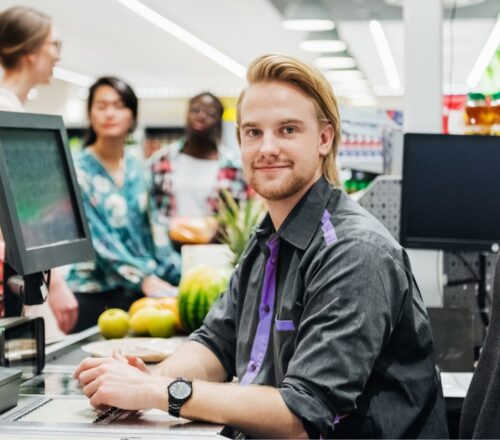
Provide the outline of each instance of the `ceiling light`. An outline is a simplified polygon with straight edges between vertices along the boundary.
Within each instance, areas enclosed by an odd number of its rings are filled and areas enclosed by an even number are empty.
[[[375,107],[377,103],[377,99],[372,95],[366,95],[364,96],[358,96],[348,97],[347,101],[350,106]]]
[[[495,52],[500,44],[500,15],[498,15],[496,23],[483,48],[472,69],[467,78],[467,86],[472,89],[478,84]]]
[[[240,78],[245,78],[246,72],[246,68],[217,49],[175,23],[159,14],[155,11],[137,0],[116,0],[120,3],[151,23],[188,45],[203,55],[215,62]]]
[[[329,17],[329,12],[323,3],[319,0],[297,0],[288,4],[284,12],[284,19],[282,23],[283,27],[288,30],[309,31],[320,31],[333,29],[335,26],[334,22]]]
[[[83,87],[89,87],[96,80],[93,77],[72,71],[56,66],[53,70],[53,74],[54,78],[61,80]]]
[[[324,57],[317,57],[314,61],[314,63],[317,67],[325,69],[350,69],[356,66],[356,61],[351,57],[330,57],[326,56]]]
[[[302,50],[312,52],[341,52],[347,49],[346,43],[340,39],[336,30],[331,30],[329,31],[315,32],[309,33],[306,39],[302,41],[299,45]]]
[[[398,89],[401,84],[399,76],[394,59],[392,54],[383,28],[380,22],[376,20],[371,20],[369,25],[376,47],[379,54],[389,86],[394,89]]]
[[[371,91],[371,85],[369,81],[364,79],[360,79],[358,80],[353,80],[336,82],[332,82],[333,86],[336,90],[351,91]]]
[[[454,7],[460,8],[479,4],[484,2],[486,0],[442,0],[444,8],[450,9]],[[386,3],[394,6],[398,6],[402,7],[404,0],[385,0]]]
[[[362,73],[358,70],[339,70],[337,71],[329,71],[325,73],[326,78],[330,81],[335,82],[346,81],[350,81],[360,79],[363,77]]]

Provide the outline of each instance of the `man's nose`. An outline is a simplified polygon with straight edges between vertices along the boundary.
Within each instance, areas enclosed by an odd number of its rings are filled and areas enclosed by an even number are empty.
[[[279,148],[278,141],[274,135],[273,133],[264,133],[263,137],[262,138],[262,142],[259,149],[261,154],[276,155],[279,153]]]

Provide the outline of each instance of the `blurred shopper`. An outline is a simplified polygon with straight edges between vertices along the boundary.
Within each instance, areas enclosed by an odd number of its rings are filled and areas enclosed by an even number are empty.
[[[90,124],[86,148],[76,160],[76,169],[86,213],[97,257],[96,261],[75,265],[70,272],[68,282],[75,292],[79,303],[80,313],[75,330],[78,331],[96,324],[98,316],[107,308],[116,307],[127,309],[133,301],[144,295],[162,294],[173,291],[180,278],[180,263],[178,255],[174,252],[166,236],[161,237],[155,233],[153,213],[150,209],[148,186],[144,177],[145,171],[141,162],[130,150],[125,148],[128,135],[136,126],[138,106],[137,98],[130,86],[121,79],[114,77],[101,77],[91,86],[87,107]]]
[[[179,417],[228,425],[235,429],[230,438],[409,438],[447,438],[445,404],[435,361],[430,324],[404,249],[378,221],[342,191],[335,159],[341,133],[339,111],[330,85],[320,72],[295,59],[279,55],[266,55],[251,62],[247,75],[249,86],[241,93],[238,108],[238,129],[244,172],[255,191],[264,199],[269,213],[252,237],[226,291],[213,306],[202,325],[173,355],[151,370],[140,361],[115,353],[112,358],[86,358],[74,373],[94,408],[115,407],[130,410],[157,408]]]
[[[60,58],[61,42],[50,17],[35,9],[17,6],[6,10],[0,13],[0,61],[5,74],[0,82],[0,111],[16,111],[23,112],[29,91],[38,84],[48,84],[52,77],[53,68]],[[33,306],[26,309],[26,315],[40,315],[45,317],[47,341],[54,340],[62,336],[61,330],[66,333],[72,329],[76,321],[78,310],[77,301],[57,270],[53,270],[48,299],[52,313],[46,304],[39,306]],[[0,257],[3,259],[3,244],[2,242]],[[54,321],[54,315],[57,320],[58,328]]]
[[[220,100],[210,92],[204,92],[190,99],[186,119],[185,136],[180,140],[161,149],[150,158],[153,175],[153,193],[155,202],[160,212],[161,220],[170,227],[173,239],[176,228],[189,227],[191,219],[205,219],[217,213],[220,192],[225,189],[238,201],[246,200],[250,190],[245,182],[238,158],[232,157],[221,143],[223,106]],[[208,222],[207,226],[214,224]]]

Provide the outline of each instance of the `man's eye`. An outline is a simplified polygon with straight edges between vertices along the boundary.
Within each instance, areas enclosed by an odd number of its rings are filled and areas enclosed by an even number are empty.
[[[260,130],[256,129],[250,129],[246,131],[247,136],[252,137],[258,136],[260,134]]]
[[[286,126],[282,128],[282,132],[285,134],[292,134],[296,132],[296,128],[292,126]]]

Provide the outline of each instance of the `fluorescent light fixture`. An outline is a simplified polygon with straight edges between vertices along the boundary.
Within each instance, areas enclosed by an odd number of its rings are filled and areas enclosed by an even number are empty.
[[[200,53],[234,74],[238,77],[244,79],[246,74],[246,68],[214,47],[194,35],[172,21],[164,17],[138,0],[116,0],[143,18],[181,41]]]
[[[136,87],[137,96],[141,99],[153,99],[176,98],[189,98],[205,90],[205,87],[189,87],[166,86],[152,87],[145,86],[145,87]],[[211,90],[218,96],[227,96],[234,97],[238,96],[241,91],[241,87],[223,86],[221,87],[211,87]]]
[[[354,96],[348,97],[347,95],[347,101],[350,106],[371,107],[373,107],[377,105],[377,99],[372,95],[367,95],[363,96],[359,95],[360,96]]]
[[[383,28],[380,22],[376,20],[371,20],[369,25],[376,47],[379,54],[389,86],[394,89],[398,89],[401,84],[399,76],[394,59],[392,54]]]
[[[373,91],[376,96],[404,96],[405,90],[404,92],[404,88],[401,87],[397,89],[394,89],[390,87],[386,84],[375,84],[373,87]]]
[[[324,69],[350,69],[356,66],[356,61],[351,57],[318,57],[314,60],[314,64],[318,67]]]
[[[371,86],[370,82],[364,79],[348,81],[332,82],[333,87],[337,90],[358,91],[371,91]]]
[[[362,79],[363,77],[362,73],[358,70],[332,70],[334,71],[329,71],[325,73],[325,77],[330,81],[334,82],[347,81]]]
[[[296,0],[289,3],[284,12],[284,18],[282,22],[283,27],[288,30],[305,31],[321,31],[334,29],[335,25],[334,22],[328,18],[329,12],[321,0]]]
[[[81,87],[88,87],[96,80],[93,77],[79,73],[66,69],[56,66],[53,70],[53,74],[54,78],[68,82],[77,85]]]
[[[331,31],[316,32],[312,32],[308,34],[306,39],[300,42],[299,46],[302,50],[310,52],[331,52],[336,53],[345,51],[347,47],[345,42],[340,39],[337,30],[329,30]]]
[[[477,86],[489,63],[500,44],[500,15],[498,15],[496,23],[483,48],[466,80],[468,87],[472,89]]]

